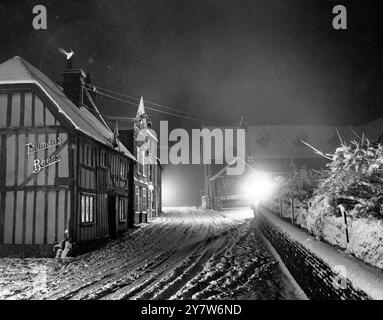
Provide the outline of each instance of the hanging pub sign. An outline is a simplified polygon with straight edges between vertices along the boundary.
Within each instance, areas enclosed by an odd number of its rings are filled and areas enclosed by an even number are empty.
[[[62,136],[57,138],[49,139],[49,140],[42,142],[36,143],[38,144],[28,143],[26,144],[27,154],[28,156],[34,153],[61,145],[63,144],[63,140]],[[35,159],[33,162],[33,173],[36,174],[40,172],[43,169],[56,163],[61,161],[62,157],[58,152],[57,154],[53,153],[52,155],[45,159]]]

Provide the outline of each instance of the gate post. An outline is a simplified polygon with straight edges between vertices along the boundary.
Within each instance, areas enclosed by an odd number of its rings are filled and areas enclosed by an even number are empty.
[[[282,200],[283,199],[279,198],[279,214],[281,218],[283,215]]]
[[[291,214],[291,223],[294,224],[294,199],[292,198],[290,198]]]

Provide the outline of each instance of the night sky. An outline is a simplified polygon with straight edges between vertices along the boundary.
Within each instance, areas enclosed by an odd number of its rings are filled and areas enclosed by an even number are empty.
[[[226,125],[237,124],[244,113],[246,124],[329,124],[338,125],[357,124],[382,116],[383,86],[383,13],[377,1],[253,0],[249,1],[207,0],[165,0],[35,1],[0,1],[0,62],[19,55],[43,71],[54,80],[61,81],[61,74],[65,61],[58,48],[73,49],[75,53],[75,65],[91,73],[96,85],[121,92],[186,111],[213,124]],[[136,107],[100,97],[98,101],[102,112],[113,115],[129,115]],[[345,4],[348,10],[348,30],[335,31],[332,27],[332,7],[337,4]],[[48,29],[43,31],[32,29],[32,7],[38,4],[46,5],[48,13]],[[199,128],[200,123],[151,113],[154,125],[160,120],[171,120],[171,127]]]

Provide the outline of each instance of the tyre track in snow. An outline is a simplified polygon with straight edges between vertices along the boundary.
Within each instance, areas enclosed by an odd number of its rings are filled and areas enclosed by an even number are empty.
[[[157,290],[163,291],[165,287],[167,292],[176,284],[172,283],[172,275],[184,273],[189,269],[191,269],[190,264],[193,264],[193,259],[204,260],[213,253],[212,247],[206,245],[212,242],[215,236],[213,232],[214,227],[210,219],[201,224],[198,217],[193,214],[188,217],[191,222],[190,227],[188,227],[189,233],[187,237],[183,237],[173,254],[163,265],[163,268],[153,270],[156,274],[150,274],[149,278],[142,277],[138,282],[121,289],[106,299],[153,299],[156,295]],[[216,249],[221,246],[218,245]]]
[[[138,233],[136,230],[137,238],[133,238],[133,242],[129,242],[130,237],[125,241],[121,247],[129,246],[135,249],[127,255],[134,258],[127,262],[119,256],[117,258],[112,254],[113,259],[106,264],[100,265],[97,264],[96,268],[86,268],[85,272],[93,276],[97,270],[102,273],[101,277],[94,277],[86,282],[81,284],[75,289],[69,289],[71,285],[67,286],[67,291],[63,294],[49,297],[55,299],[100,299],[126,286],[130,286],[143,282],[145,283],[155,281],[147,278],[149,272],[155,273],[151,265],[158,266],[170,259],[172,253],[184,243],[188,243],[191,236],[200,235],[201,231],[195,228],[197,225],[192,217],[190,222],[186,224],[184,219],[176,219],[166,216],[158,223],[156,221],[148,226],[144,226]],[[159,277],[158,273],[150,278]],[[84,279],[90,279],[85,274]],[[209,231],[204,230],[206,235]]]
[[[210,286],[211,283],[216,281],[224,276],[229,270],[229,264],[226,263],[227,260],[236,255],[236,250],[238,249],[236,246],[241,240],[244,236],[239,236],[238,229],[243,232],[240,227],[234,231],[237,231],[235,235],[232,234],[233,230],[229,233],[230,239],[227,245],[222,247],[222,250],[216,251],[210,258],[208,262],[197,276],[189,281],[184,288],[171,297],[171,299],[189,299],[194,298],[196,294],[205,288]]]
[[[128,232],[122,239],[118,239],[95,251],[78,257],[49,273],[47,279],[47,290],[34,297],[40,299],[218,299],[234,299],[242,297],[253,299],[276,299],[295,298],[291,289],[285,290],[280,283],[281,271],[272,256],[265,248],[253,224],[253,214],[251,210],[234,210],[226,212],[207,211],[190,208],[173,208],[162,216],[136,230]]]
[[[170,239],[167,237],[158,237],[159,234],[166,234],[169,230],[169,222],[166,218],[163,223],[148,225],[134,232],[137,236],[133,238],[128,236],[122,244],[117,245],[117,250],[120,246],[126,258],[120,254],[107,254],[106,261],[101,259],[100,263],[89,264],[89,267],[85,267],[80,278],[88,280],[78,285],[75,290],[72,283],[77,280],[73,277],[68,279],[68,284],[60,294],[49,297],[52,299],[82,299],[99,298],[104,296],[103,291],[108,291],[113,292],[119,287],[129,284],[140,276],[136,274],[126,274],[128,270],[140,271],[146,269],[163,255],[167,251],[171,251],[171,245],[176,248],[180,243],[173,243],[174,239]],[[91,258],[90,260],[98,258],[97,253],[96,256]],[[152,244],[154,238],[157,240]],[[119,239],[114,242],[119,243]],[[94,291],[99,292],[96,295]],[[104,250],[108,250],[107,246]]]

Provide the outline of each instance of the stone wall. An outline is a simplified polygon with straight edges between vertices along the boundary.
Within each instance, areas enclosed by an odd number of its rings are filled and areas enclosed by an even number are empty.
[[[334,248],[313,238],[298,228],[289,224],[265,209],[259,207],[256,217],[259,228],[275,249],[295,280],[310,299],[345,300],[352,300],[383,299],[383,272],[369,266],[346,254],[339,252]]]

